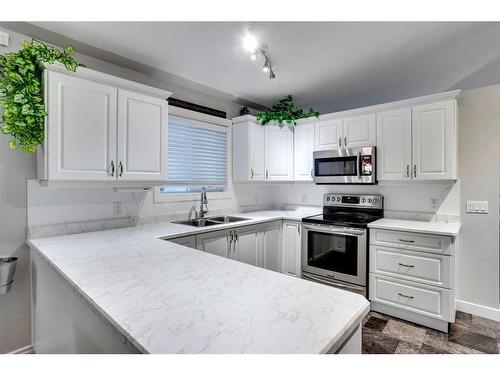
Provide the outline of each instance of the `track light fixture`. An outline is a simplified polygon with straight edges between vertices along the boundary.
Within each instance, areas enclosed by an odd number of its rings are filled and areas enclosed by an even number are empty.
[[[251,53],[250,58],[255,61],[260,54],[264,59],[264,64],[261,70],[265,73],[269,73],[269,79],[274,79],[276,76],[272,68],[271,61],[267,53],[267,46],[264,44],[260,44],[258,40],[255,36],[251,34],[249,29],[243,40],[243,45],[246,50]]]

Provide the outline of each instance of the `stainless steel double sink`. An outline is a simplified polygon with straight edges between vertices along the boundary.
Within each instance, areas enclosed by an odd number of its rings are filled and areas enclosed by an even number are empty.
[[[197,219],[183,220],[177,221],[173,221],[173,223],[192,226],[195,227],[203,227],[223,224],[244,221],[251,219],[233,216],[217,216],[215,217],[209,217]]]

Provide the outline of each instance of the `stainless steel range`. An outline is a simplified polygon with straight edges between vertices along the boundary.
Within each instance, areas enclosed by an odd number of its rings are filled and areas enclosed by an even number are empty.
[[[383,197],[378,195],[353,195],[329,193],[323,196],[323,214],[309,217],[302,219],[303,232],[302,239],[302,264],[303,278],[346,289],[366,295],[367,287],[367,263],[368,233],[367,224],[383,217]]]

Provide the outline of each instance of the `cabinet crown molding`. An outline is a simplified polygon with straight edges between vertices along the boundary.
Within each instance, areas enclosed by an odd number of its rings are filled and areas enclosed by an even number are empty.
[[[52,64],[42,63],[42,65],[45,70],[53,71],[75,77],[77,77],[103,84],[111,85],[123,89],[130,90],[135,92],[165,100],[171,96],[172,92],[157,88],[133,81],[83,67],[78,67],[74,73],[66,69],[63,64],[57,63]]]

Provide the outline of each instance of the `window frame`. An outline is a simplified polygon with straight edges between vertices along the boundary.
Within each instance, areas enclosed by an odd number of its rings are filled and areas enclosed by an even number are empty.
[[[227,156],[226,191],[222,192],[208,192],[207,194],[210,200],[232,199],[233,195],[232,172],[232,121],[214,116],[172,106],[168,106],[168,117],[176,117],[183,121],[197,125],[201,122],[212,128],[215,126],[221,127],[225,127],[227,132]],[[200,192],[195,193],[161,194],[160,189],[161,185],[154,187],[153,203],[178,202],[188,202],[199,201],[200,197]],[[177,183],[171,183],[172,186]]]

